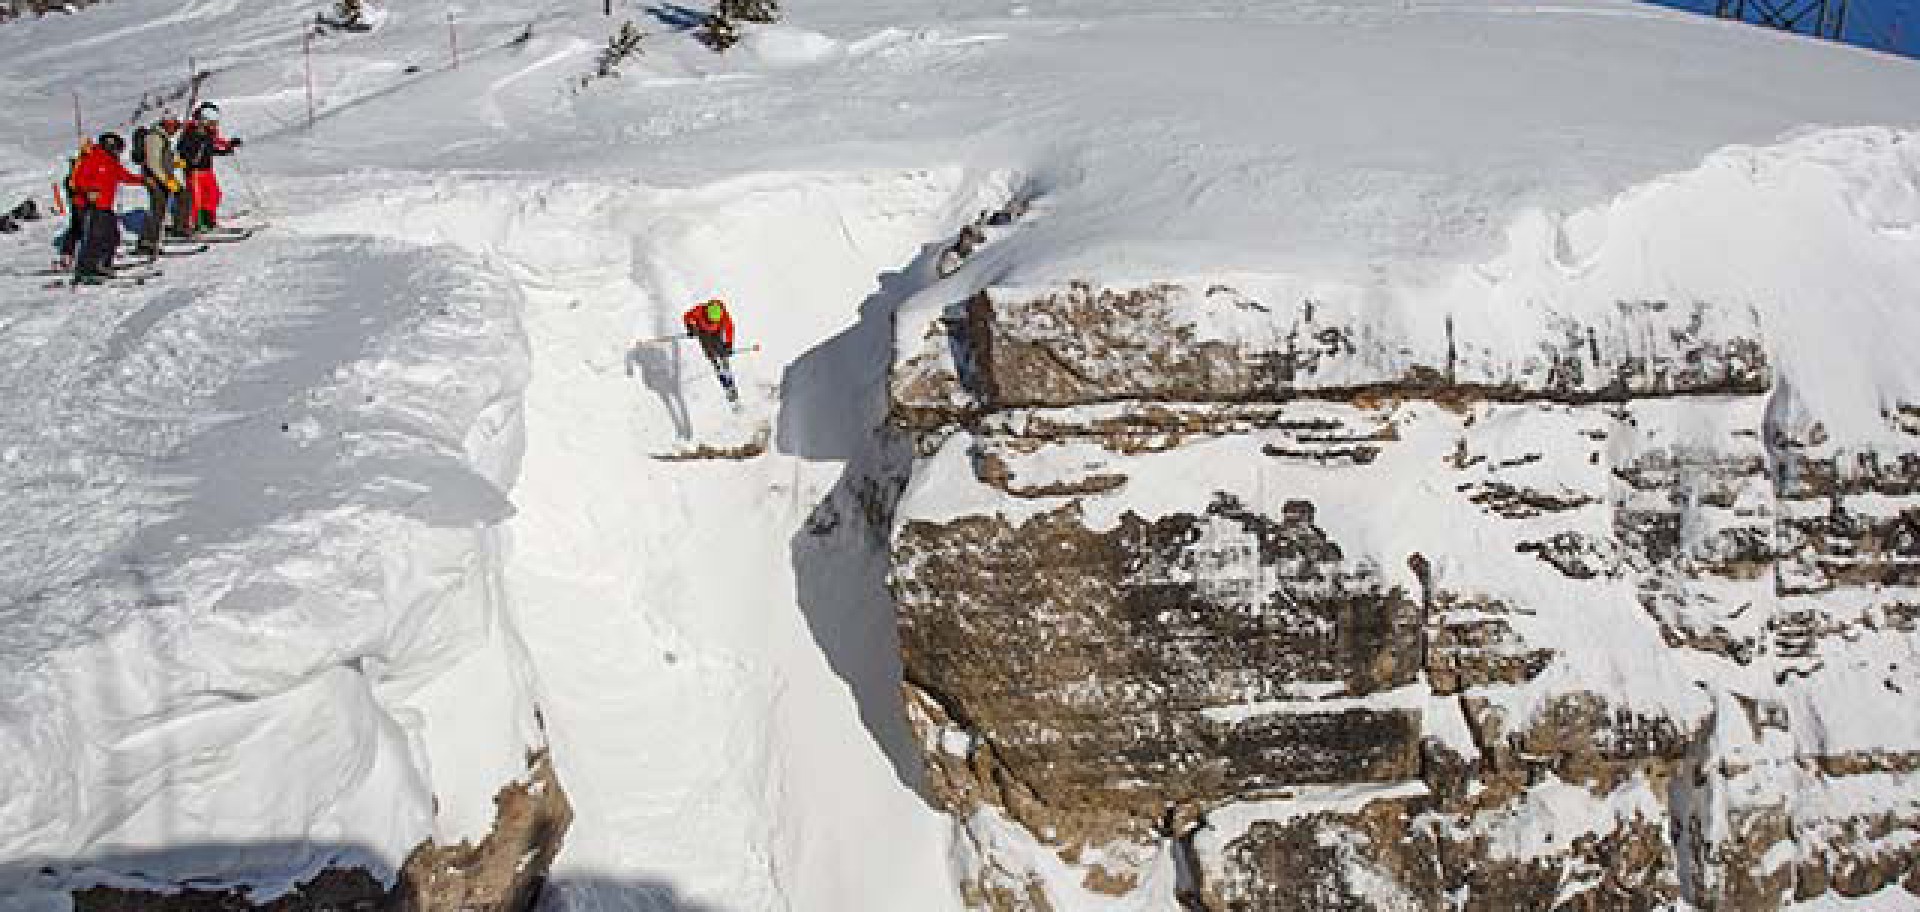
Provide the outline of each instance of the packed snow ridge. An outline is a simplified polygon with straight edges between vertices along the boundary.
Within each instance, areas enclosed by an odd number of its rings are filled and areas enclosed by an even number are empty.
[[[1034,0],[966,12],[926,0],[819,0],[713,54],[674,7],[472,0],[453,9],[375,8],[370,32],[308,32],[324,4],[122,1],[0,26],[0,201],[46,196],[71,150],[75,100],[90,133],[184,102],[190,57],[245,149],[222,165],[232,220],[265,226],[253,239],[173,261],[141,288],[43,289],[52,219],[0,237],[0,490],[0,907],[61,910],[149,892],[382,897],[450,908],[543,892],[552,909],[959,910],[1605,907],[1920,908],[1916,619],[1899,533],[1920,412],[1920,371],[1906,355],[1920,283],[1920,70],[1914,63],[1614,0],[1554,4]],[[677,341],[682,309],[719,296],[741,324],[743,406],[730,410],[698,349]],[[1473,883],[1408,875],[1441,842],[1489,874]],[[613,77],[586,79],[624,21],[649,33]],[[1302,635],[1245,669],[1206,648]],[[1648,558],[1637,518],[1678,515],[1673,547]],[[1617,739],[1566,746],[1581,725]]]

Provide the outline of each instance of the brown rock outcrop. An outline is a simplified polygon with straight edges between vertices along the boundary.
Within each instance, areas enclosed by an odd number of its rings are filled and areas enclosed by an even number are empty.
[[[389,887],[363,868],[328,868],[273,900],[253,901],[249,887],[237,886],[211,888],[202,884],[182,884],[165,891],[102,886],[72,892],[75,912],[529,912],[535,907],[552,861],[560,849],[574,812],[544,750],[528,757],[528,780],[507,784],[495,797],[496,814],[493,828],[479,843],[440,847],[429,838],[408,856],[394,885]]]
[[[1075,285],[1034,295],[984,291],[958,306],[895,366],[892,412],[936,470],[928,517],[910,496],[894,529],[894,581],[909,699],[937,800],[967,820],[978,862],[966,894],[980,909],[1035,910],[1141,888],[1156,862],[1175,867],[1185,910],[1452,908],[1481,909],[1769,909],[1830,891],[1854,897],[1913,880],[1920,747],[1855,750],[1826,718],[1920,689],[1912,661],[1865,672],[1841,654],[1910,656],[1920,558],[1919,438],[1912,452],[1837,452],[1817,424],[1788,424],[1751,310],[1624,301],[1581,324],[1549,319],[1537,352],[1502,363],[1465,338],[1394,343],[1309,301],[1287,313],[1225,287]],[[1197,330],[1251,309],[1278,330],[1263,344]],[[1066,884],[1004,852],[1007,841],[1033,840],[1078,874]],[[1786,800],[1846,783],[1854,804]],[[1899,432],[1918,439],[1920,407],[1887,412]]]

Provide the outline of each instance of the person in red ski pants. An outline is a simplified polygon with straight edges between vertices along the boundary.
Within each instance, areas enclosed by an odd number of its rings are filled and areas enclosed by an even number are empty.
[[[225,138],[220,131],[218,106],[204,102],[193,113],[193,118],[183,131],[176,147],[186,175],[185,190],[188,200],[188,231],[196,232],[219,227],[218,210],[222,194],[213,166],[214,157],[230,155],[244,143],[240,138]]]

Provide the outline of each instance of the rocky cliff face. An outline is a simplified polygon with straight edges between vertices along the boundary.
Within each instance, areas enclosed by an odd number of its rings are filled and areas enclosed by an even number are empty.
[[[1920,894],[1920,742],[1912,737],[1920,533],[1920,408],[1891,402],[1882,415],[1896,447],[1853,450],[1834,444],[1773,361],[1760,315],[1742,303],[1620,299],[1534,322],[1497,341],[1476,328],[1399,338],[1359,312],[1202,283],[986,290],[949,309],[895,365],[893,416],[916,436],[922,455],[894,526],[893,557],[908,699],[939,801],[965,821],[974,854],[966,890],[979,909],[1049,911],[1159,895],[1200,910],[1658,908],[1771,909],[1830,891],[1857,897],[1898,886]]]

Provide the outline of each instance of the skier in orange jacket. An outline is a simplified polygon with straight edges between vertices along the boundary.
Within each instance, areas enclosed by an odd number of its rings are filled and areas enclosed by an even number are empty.
[[[725,303],[718,299],[712,299],[688,309],[682,316],[688,335],[698,340],[704,353],[715,368],[716,374],[730,402],[738,402],[738,394],[730,366],[730,359],[734,351],[734,325]]]

